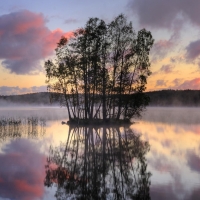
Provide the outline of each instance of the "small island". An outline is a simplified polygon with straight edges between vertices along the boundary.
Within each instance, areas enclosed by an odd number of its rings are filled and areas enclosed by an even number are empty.
[[[48,91],[50,92],[52,101],[56,99],[60,101],[61,106],[66,106],[68,112],[69,120],[66,124],[80,125],[101,125],[108,124],[112,125],[117,124],[131,124],[131,119],[135,116],[139,116],[141,112],[149,102],[149,98],[144,92],[146,88],[147,78],[151,74],[150,70],[149,53],[154,41],[150,32],[143,29],[137,33],[133,30],[131,22],[127,22],[125,15],[121,14],[108,24],[103,20],[96,18],[90,18],[86,23],[85,27],[77,29],[73,34],[73,36],[69,39],[62,37],[58,43],[56,50],[56,57],[55,61],[49,60],[45,62],[45,67],[48,86]]]

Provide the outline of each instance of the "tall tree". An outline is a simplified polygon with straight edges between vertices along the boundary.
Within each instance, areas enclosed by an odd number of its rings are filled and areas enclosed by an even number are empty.
[[[78,30],[74,32],[74,37],[68,40],[62,37],[58,44],[56,51],[57,58],[54,62],[49,60],[45,64],[48,87],[51,92],[60,93],[60,97],[61,103],[67,106],[70,121],[81,122],[81,121],[94,123],[94,121],[99,122],[100,118],[104,122],[127,120],[129,121],[134,115],[138,115],[148,102],[147,99],[143,93],[150,71],[149,53],[154,41],[150,32],[143,29],[136,34],[132,27],[132,22],[128,23],[126,17],[121,14],[113,20],[110,24],[106,24],[103,20],[96,18],[89,19],[84,28]]]

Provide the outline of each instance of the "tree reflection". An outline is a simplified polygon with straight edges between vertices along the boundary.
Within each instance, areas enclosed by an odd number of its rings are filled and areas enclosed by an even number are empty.
[[[67,141],[66,143],[61,143],[59,147],[54,148],[50,146],[50,154],[47,160],[46,170],[45,185],[49,187],[53,185],[57,185],[57,190],[55,196],[59,199],[129,199],[150,199],[149,191],[151,174],[147,170],[147,164],[145,155],[150,149],[149,143],[141,141],[140,136],[133,133],[131,129],[127,128],[111,127],[96,128],[88,127],[82,127],[80,128],[70,128]]]
[[[38,138],[39,136],[43,136],[45,133],[46,122],[44,119],[36,117],[29,117],[24,119],[16,118],[1,118],[0,121],[0,142],[3,141],[4,141],[9,138],[20,138],[23,136],[30,138]]]

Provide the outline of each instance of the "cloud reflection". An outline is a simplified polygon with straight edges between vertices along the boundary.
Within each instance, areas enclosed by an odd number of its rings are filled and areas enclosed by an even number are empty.
[[[188,165],[190,168],[190,169],[199,173],[200,173],[200,156],[199,156],[193,151],[188,151],[188,155],[187,153],[188,159]]]
[[[199,198],[200,188],[200,150],[199,146],[200,142],[200,125],[196,122],[198,121],[199,109],[197,108],[175,108],[173,111],[173,108],[152,108],[151,112],[148,112],[144,120],[137,123],[132,126],[135,132],[140,132],[143,138],[149,142],[151,146],[151,150],[147,155],[148,167],[152,173],[150,193],[153,200],[161,199],[163,200],[167,199],[176,200],[178,199],[183,200],[191,200]],[[150,121],[148,117],[151,117]],[[187,121],[187,123],[183,122]]]
[[[45,156],[38,151],[39,147],[37,144],[33,143],[29,140],[25,139],[18,140],[14,140],[2,148],[2,154],[0,154],[0,161],[1,165],[0,170],[0,197],[10,199],[33,200],[42,198],[44,194],[43,180],[44,172]]]

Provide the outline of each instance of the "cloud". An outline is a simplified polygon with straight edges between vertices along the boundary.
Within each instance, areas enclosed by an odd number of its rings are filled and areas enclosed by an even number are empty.
[[[183,18],[185,21],[188,20],[192,23],[199,26],[200,24],[199,12],[200,4],[200,0],[167,0],[169,1],[163,0],[129,0],[128,6],[131,11],[132,11],[138,15],[138,17],[139,21],[142,26],[148,26],[158,28],[173,28],[175,20]]]
[[[196,79],[188,80],[184,81],[183,83],[175,87],[175,89],[185,90],[189,89],[194,90],[200,90],[200,78],[194,78]]]
[[[160,69],[154,72],[153,71],[153,75],[162,74],[168,74],[176,72],[174,70],[175,66],[170,64],[165,64],[167,65],[162,65]],[[160,82],[161,84],[161,81],[157,82],[159,83]]]
[[[66,19],[64,23],[66,24],[77,23],[78,21],[79,20],[75,19],[69,18],[71,19]]]
[[[189,61],[194,61],[200,54],[200,40],[198,40],[191,42],[186,48],[186,60]]]
[[[41,14],[34,13],[26,10],[11,13],[0,16],[0,59],[3,59],[2,65],[6,68],[12,73],[21,74],[29,74],[41,70],[40,61],[47,57],[52,55],[57,43],[63,34],[67,37],[72,36],[73,32],[65,33],[59,29],[52,31],[48,29],[45,25],[46,22],[44,16]]]
[[[176,23],[180,24],[173,27],[173,32],[169,39],[167,41],[166,39],[162,40],[158,40],[153,46],[151,53],[152,57],[152,61],[154,61],[154,62],[160,59],[163,59],[167,54],[172,52],[175,47],[177,46],[180,36],[181,27],[182,21],[177,21]]]
[[[152,61],[156,62],[156,61],[164,58],[168,53],[169,52],[171,51],[175,44],[174,45],[174,40],[173,42],[170,38],[169,40],[160,40],[156,42],[153,46],[151,53],[152,57]]]
[[[28,88],[21,88],[17,86],[15,87],[1,86],[0,89],[0,95],[12,95],[25,94],[30,93],[45,92],[47,91],[47,86],[43,85],[45,86],[35,86]]]
[[[3,148],[3,154],[0,154],[0,161],[1,165],[0,172],[0,197],[8,199],[21,199],[23,200],[28,199],[32,200],[37,199],[42,199],[44,192],[44,186],[43,184],[45,171],[44,167],[45,163],[45,157],[37,151],[36,144],[31,143],[28,139],[21,139],[19,140],[15,140],[10,143]]]
[[[156,87],[161,86],[166,86],[167,81],[161,80],[157,80],[156,83]]]
[[[193,26],[199,27],[200,25],[199,11],[200,5],[200,0],[167,0],[169,1],[163,0],[129,0],[128,7],[132,13],[137,15],[140,26],[144,27],[148,27],[156,29],[167,29],[172,31],[172,34],[170,38],[165,40],[160,40],[155,43],[152,49],[151,53],[152,57],[152,61],[155,62],[163,58],[173,50],[175,51],[175,48],[179,46],[178,43],[180,43],[181,33],[182,28],[185,24],[189,24]],[[200,67],[200,40],[197,40],[190,43],[185,49],[186,51],[186,55],[184,55],[184,61],[191,62],[199,66]],[[171,62],[175,61],[173,58]],[[197,61],[194,60],[199,58]]]
[[[183,79],[179,79],[177,78],[172,81],[172,83],[176,86],[174,87],[178,87],[181,83]]]
[[[160,71],[166,73],[164,74],[172,73],[172,72],[174,68],[174,66],[167,64],[169,65],[163,65],[160,69]]]
[[[185,60],[185,55],[184,55],[178,54],[180,55],[173,56],[170,58],[170,62],[173,63],[178,63],[186,61]]]

